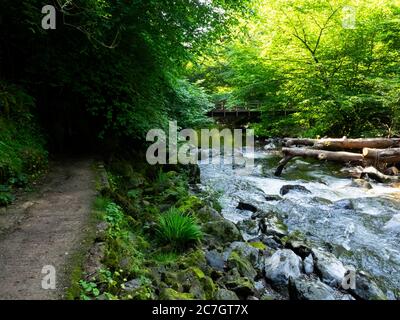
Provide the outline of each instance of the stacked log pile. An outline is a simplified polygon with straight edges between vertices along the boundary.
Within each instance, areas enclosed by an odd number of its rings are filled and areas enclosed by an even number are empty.
[[[338,162],[350,165],[362,166],[364,168],[360,173],[360,178],[367,176],[380,182],[395,181],[400,181],[398,168],[400,163],[400,139],[396,138],[379,138],[357,139],[348,139],[344,137],[340,139],[284,139],[283,142],[284,147],[282,149],[283,157],[276,170],[275,175],[280,176],[288,163],[294,158],[299,157]]]

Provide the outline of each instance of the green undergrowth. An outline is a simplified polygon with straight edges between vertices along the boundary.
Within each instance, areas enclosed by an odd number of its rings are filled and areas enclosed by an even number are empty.
[[[46,170],[47,164],[47,153],[44,139],[36,124],[36,120],[33,114],[35,106],[34,99],[19,88],[5,84],[0,81],[0,206],[5,206],[10,204],[14,198],[13,194],[16,189],[26,187],[32,181],[36,179]]]
[[[95,209],[101,223],[105,223],[107,227],[103,235],[95,240],[104,245],[104,252],[101,258],[101,265],[94,274],[81,273],[81,279],[75,279],[75,285],[80,289],[69,298],[86,300],[97,299],[118,300],[132,299],[136,300],[186,298],[195,297],[178,286],[180,274],[175,272],[182,270],[192,273],[203,289],[205,298],[210,298],[214,289],[211,278],[204,276],[197,265],[205,260],[202,245],[203,233],[196,213],[208,203],[217,202],[210,194],[195,196],[189,192],[190,169],[183,167],[171,167],[167,168],[151,167],[143,162],[121,160],[110,164],[107,168],[108,187],[103,188],[95,203]]]

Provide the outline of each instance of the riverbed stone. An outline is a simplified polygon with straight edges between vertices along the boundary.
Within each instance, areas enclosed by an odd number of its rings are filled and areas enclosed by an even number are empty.
[[[333,203],[335,209],[352,210],[354,210],[354,206],[351,200],[349,199],[342,199],[344,200],[340,200]]]
[[[274,285],[278,286],[287,285],[289,281],[289,278],[298,278],[301,274],[302,261],[300,257],[296,255],[293,251],[286,249],[276,251],[271,257],[265,259],[264,270],[266,278]]]
[[[255,206],[251,204],[243,202],[240,201],[238,205],[237,204],[237,209],[242,210],[249,211],[254,213],[258,211],[258,208]]]
[[[355,289],[349,289],[350,293],[357,298],[364,300],[387,300],[387,298],[383,291],[382,291],[367,272],[361,271],[356,273]]]
[[[253,219],[246,219],[237,223],[237,227],[245,234],[248,239],[256,237],[259,233],[259,226],[257,220]]]
[[[400,232],[400,214],[396,214],[385,224],[383,228],[386,230],[397,232]]]
[[[289,193],[290,192],[298,192],[306,194],[311,194],[311,190],[310,192],[306,187],[299,185],[284,185],[280,190],[280,194],[283,196]]]
[[[286,225],[279,219],[275,216],[271,216],[269,217],[260,219],[259,226],[260,229],[264,234],[274,236],[281,238],[287,235],[288,233],[288,229]]]
[[[313,273],[314,271],[314,262],[312,254],[311,254],[305,258],[303,262],[304,270],[305,274],[309,275]]]
[[[310,255],[312,250],[311,249],[311,248],[305,239],[297,238],[294,236],[290,236],[283,240],[285,240],[285,247],[292,250],[293,251],[303,259],[304,259]]]
[[[367,181],[364,179],[353,179],[352,183],[351,184],[352,187],[358,187],[369,190],[373,188],[371,184]]]
[[[312,249],[312,253],[314,258],[315,269],[317,273],[321,278],[323,282],[331,286],[335,286],[336,287],[341,285],[344,277],[347,271],[343,264],[332,254],[318,249]]]
[[[265,198],[266,201],[278,201],[282,200],[282,197],[278,195],[266,195]]]
[[[293,279],[291,278],[289,282],[289,293],[290,299],[295,300],[335,300],[335,291],[330,287],[319,280],[314,280],[302,278]]]

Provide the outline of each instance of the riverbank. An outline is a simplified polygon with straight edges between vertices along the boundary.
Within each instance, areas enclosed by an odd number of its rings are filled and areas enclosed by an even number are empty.
[[[344,264],[328,250],[309,240],[307,235],[288,227],[280,216],[257,206],[257,202],[238,201],[235,205],[235,210],[250,214],[249,218],[233,222],[231,218],[227,219],[225,202],[232,189],[228,188],[221,192],[207,184],[207,171],[200,164],[202,180],[196,167],[170,167],[158,168],[147,166],[143,161],[116,161],[105,168],[106,183],[101,186],[101,196],[97,199],[95,208],[99,221],[95,242],[90,252],[81,277],[70,291],[70,298],[81,299],[173,299],[270,300],[279,299],[322,300],[387,299],[387,295],[379,287],[371,275]],[[201,231],[201,237],[195,241],[188,241],[178,247],[159,237],[160,217],[167,215],[171,208],[191,217]],[[264,203],[280,201],[283,196],[269,196],[260,190],[250,189],[252,193],[264,197]],[[285,188],[284,193],[308,192],[294,186]],[[352,284],[353,279],[359,285],[354,288]],[[347,284],[351,287],[346,286],[345,274],[349,276]]]

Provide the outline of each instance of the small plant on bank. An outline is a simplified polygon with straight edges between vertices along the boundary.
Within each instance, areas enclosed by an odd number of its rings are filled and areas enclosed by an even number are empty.
[[[203,235],[199,225],[197,224],[196,220],[193,216],[181,212],[175,208],[171,208],[170,210],[160,216],[158,222],[157,230],[156,230],[159,241],[164,244],[169,245],[177,249],[182,248],[190,244],[197,242],[201,240]]]
[[[5,185],[0,185],[0,207],[2,206],[6,206],[12,203],[13,202],[15,197],[11,194],[11,191],[9,187]]]

